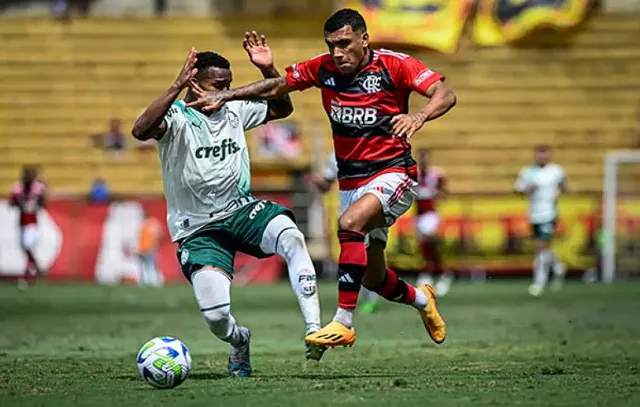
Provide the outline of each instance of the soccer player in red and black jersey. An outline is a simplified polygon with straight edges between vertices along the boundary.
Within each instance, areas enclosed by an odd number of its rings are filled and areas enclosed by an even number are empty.
[[[342,9],[333,14],[324,25],[324,38],[330,52],[287,67],[285,77],[271,78],[238,88],[211,94],[202,93],[190,106],[204,106],[203,111],[216,110],[227,101],[242,99],[270,99],[293,91],[316,87],[321,89],[322,101],[331,124],[338,169],[340,196],[339,238],[341,249],[339,258],[338,309],[333,321],[319,331],[306,337],[306,342],[320,346],[352,345],[356,338],[352,321],[361,285],[376,292],[385,299],[410,305],[418,310],[429,335],[436,343],[444,342],[446,335],[446,326],[436,307],[434,289],[427,285],[416,288],[401,280],[394,271],[386,267],[384,252],[388,229],[398,217],[410,208],[416,196],[417,170],[408,139],[427,122],[443,115],[456,104],[456,97],[443,81],[443,76],[433,71],[420,61],[408,55],[386,50],[374,50],[369,47],[369,37],[364,19],[356,10]],[[414,91],[430,99],[422,109],[412,113],[407,112],[409,95]]]
[[[38,266],[33,252],[37,243],[38,234],[37,221],[37,216],[40,209],[44,208],[46,200],[46,188],[44,184],[37,179],[37,171],[36,167],[24,166],[21,180],[13,185],[10,197],[10,205],[16,207],[20,211],[19,220],[21,246],[26,256],[27,261],[24,279],[20,281],[23,286],[28,279],[42,274],[42,270]]]

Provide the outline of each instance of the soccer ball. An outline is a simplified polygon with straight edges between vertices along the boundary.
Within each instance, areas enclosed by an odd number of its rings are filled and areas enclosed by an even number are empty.
[[[142,378],[153,387],[161,389],[173,388],[181,384],[187,377],[191,369],[191,357],[186,346],[179,340],[172,337],[165,336],[155,338],[150,340],[142,346],[137,356],[137,364],[138,370]]]

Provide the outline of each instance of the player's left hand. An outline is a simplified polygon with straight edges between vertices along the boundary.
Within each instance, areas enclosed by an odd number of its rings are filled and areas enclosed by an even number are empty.
[[[265,35],[259,35],[255,30],[250,33],[245,31],[245,36],[243,42],[243,46],[249,56],[251,62],[259,69],[265,69],[273,66],[274,61],[271,49],[268,44]]]
[[[424,124],[426,119],[424,114],[420,112],[416,113],[410,114],[402,114],[394,116],[391,121],[393,125],[393,137],[405,138],[408,139],[417,131],[422,128]]]

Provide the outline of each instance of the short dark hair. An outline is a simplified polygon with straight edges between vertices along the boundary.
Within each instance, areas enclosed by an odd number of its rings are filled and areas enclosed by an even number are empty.
[[[324,27],[324,32],[327,33],[335,32],[345,26],[350,26],[354,32],[359,31],[367,31],[366,23],[362,15],[357,11],[349,8],[345,8],[336,12],[326,20]]]
[[[198,70],[198,72],[203,72],[209,68],[214,67],[225,69],[230,69],[230,62],[225,58],[219,54],[214,52],[207,51],[205,52],[200,52],[196,54],[197,61],[195,66]]]
[[[538,152],[547,152],[551,150],[551,146],[548,144],[540,144],[535,146],[535,151]]]

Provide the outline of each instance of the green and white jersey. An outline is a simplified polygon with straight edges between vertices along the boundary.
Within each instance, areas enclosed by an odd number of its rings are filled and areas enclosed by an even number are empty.
[[[250,170],[249,157],[245,136],[245,131],[263,124],[267,117],[268,109],[265,101],[234,101],[226,103],[219,111],[206,115],[192,108],[186,108],[184,101],[176,101],[165,114],[166,132],[158,139],[158,150],[162,168],[163,184],[167,207],[167,222],[171,237],[174,242],[188,236],[207,223],[223,219],[255,200],[250,193]]]
[[[538,224],[550,222],[557,218],[558,215],[556,202],[560,191],[560,185],[565,182],[566,176],[563,168],[556,164],[550,163],[543,167],[532,165],[526,167],[521,170],[515,185],[516,191],[523,192],[530,186],[537,186],[536,190],[530,195],[530,201],[529,216],[531,224]]]

